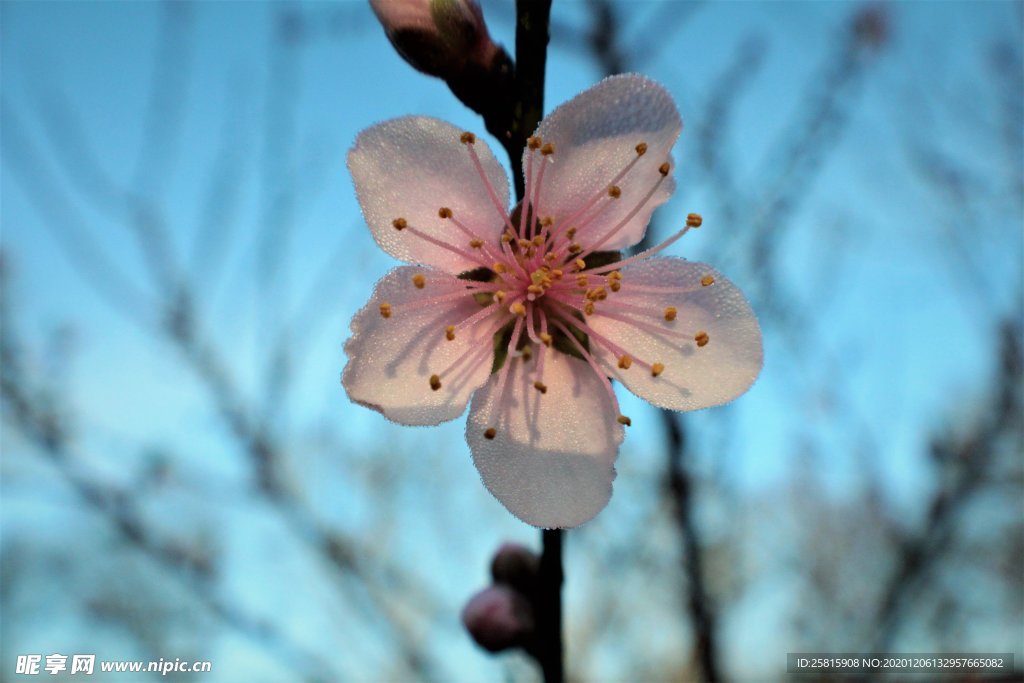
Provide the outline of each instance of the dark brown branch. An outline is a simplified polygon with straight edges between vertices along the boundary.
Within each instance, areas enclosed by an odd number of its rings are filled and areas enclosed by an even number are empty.
[[[713,682],[721,680],[718,659],[716,616],[713,600],[705,583],[703,570],[704,564],[703,549],[694,514],[693,486],[687,459],[687,447],[684,429],[681,418],[676,412],[662,410],[661,414],[667,438],[668,468],[668,487],[674,505],[683,547],[683,566],[688,584],[687,608],[695,631],[695,656],[700,670],[701,680]]]

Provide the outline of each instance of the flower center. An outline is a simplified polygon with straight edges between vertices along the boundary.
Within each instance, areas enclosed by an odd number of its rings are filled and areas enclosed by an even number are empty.
[[[454,226],[465,240],[446,244],[398,217],[392,223],[396,230],[414,235],[481,266],[463,275],[444,292],[408,305],[423,306],[473,295],[481,310],[460,321],[448,321],[440,332],[446,341],[454,341],[463,330],[480,327],[485,335],[494,337],[493,349],[469,348],[448,367],[431,374],[430,387],[440,391],[447,376],[460,372],[470,363],[480,362],[482,354],[494,353],[493,368],[498,374],[495,405],[500,405],[512,357],[530,363],[537,348],[534,389],[546,395],[548,386],[543,382],[546,353],[553,349],[583,359],[601,379],[618,413],[618,402],[609,381],[594,355],[598,349],[615,357],[619,371],[647,372],[655,379],[665,371],[664,362],[625,350],[587,323],[596,313],[701,349],[711,341],[705,330],[682,330],[675,305],[648,311],[627,297],[629,292],[657,293],[670,301],[715,283],[710,273],[692,287],[630,283],[621,268],[659,252],[702,223],[699,214],[689,214],[686,226],[658,246],[623,260],[618,252],[602,251],[650,201],[670,173],[670,162],[646,159],[648,144],[638,142],[630,159],[607,183],[572,210],[557,216],[544,213],[544,175],[556,155],[555,146],[536,137],[529,138],[525,172],[526,198],[512,213],[507,212],[489,181],[475,149],[475,135],[466,132],[460,137],[505,228],[497,242],[487,240],[446,206],[438,209],[438,217]],[[658,164],[653,183],[630,192],[634,205],[622,212],[623,187],[629,188],[630,176],[644,163]],[[399,313],[393,305],[381,303],[381,315],[387,319]],[[428,282],[419,274],[412,279],[416,288],[423,289]],[[484,436],[495,439],[497,427],[488,427]],[[619,423],[629,425],[632,421],[620,414]],[[609,215],[619,220],[610,225]]]

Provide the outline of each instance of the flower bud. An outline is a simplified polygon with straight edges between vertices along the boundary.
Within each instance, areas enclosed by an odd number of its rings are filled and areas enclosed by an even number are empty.
[[[371,6],[384,28],[387,36],[399,54],[411,65],[419,71],[448,80],[458,76],[470,64],[485,68],[490,66],[500,48],[492,42],[483,19],[483,14],[476,0],[370,0]]]
[[[534,626],[532,607],[525,597],[508,586],[496,585],[477,593],[467,604],[462,613],[462,622],[477,644],[491,652],[496,652],[522,645],[533,632]]]
[[[506,584],[525,593],[529,593],[533,590],[539,567],[539,557],[533,552],[524,546],[512,543],[505,543],[500,547],[492,560],[491,567],[491,574],[495,583]]]

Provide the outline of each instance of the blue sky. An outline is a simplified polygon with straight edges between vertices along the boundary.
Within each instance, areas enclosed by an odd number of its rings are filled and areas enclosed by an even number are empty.
[[[443,599],[456,605],[479,582],[489,546],[504,536],[532,542],[535,532],[510,518],[479,484],[457,422],[431,430],[404,430],[349,402],[338,384],[349,320],[393,262],[377,249],[362,223],[343,156],[358,131],[383,119],[413,113],[432,115],[482,133],[482,125],[438,82],[415,73],[396,56],[363,2],[296,4],[305,30],[297,47],[273,42],[275,6],[259,3],[203,3],[176,7],[188,17],[188,48],[179,73],[163,74],[186,85],[165,107],[181,114],[149,172],[139,151],[145,132],[162,7],[151,3],[7,2],[1,6],[5,153],[0,180],[0,239],[12,271],[12,296],[20,332],[40,348],[59,329],[74,349],[66,366],[51,369],[82,429],[78,442],[87,466],[114,483],[133,481],[156,449],[171,452],[184,479],[202,481],[201,491],[233,490],[245,472],[200,384],[183,370],[175,350],[128,320],[84,278],[54,231],[79,224],[89,231],[103,256],[140,287],[143,320],[155,313],[151,273],[96,175],[87,184],[64,172],[28,181],[16,159],[30,143],[55,170],[80,130],[103,176],[144,196],[156,196],[171,239],[165,256],[195,275],[200,307],[243,391],[262,402],[267,344],[287,321],[297,321],[289,341],[299,362],[284,408],[294,476],[326,519],[352,530],[374,521],[378,501],[344,482],[327,453],[339,444],[359,458],[403,452],[393,505],[403,514],[388,547],[434,555],[417,544],[437,523],[412,512],[434,509],[442,498],[481,514],[464,531],[476,569],[460,568],[437,585]],[[882,449],[872,461],[896,507],[912,515],[929,485],[924,448],[928,428],[969,411],[989,372],[991,312],[1011,308],[1020,286],[1019,159],[1000,160],[986,132],[999,116],[988,93],[968,98],[987,57],[987,40],[1019,17],[1018,6],[995,3],[892,3],[893,37],[851,101],[845,133],[816,178],[802,192],[779,265],[821,342],[805,357],[786,336],[767,327],[765,373],[749,394],[728,408],[693,416],[699,439],[697,466],[754,498],[786,483],[801,462],[793,442],[807,434],[829,458],[812,462],[816,475],[836,498],[858,494],[863,467],[852,446],[866,423]],[[630,43],[664,40],[664,47],[642,69],[674,93],[687,126],[676,149],[681,188],[660,214],[665,227],[693,210],[704,212],[706,228],[674,246],[671,253],[694,259],[712,253],[737,262],[717,241],[741,241],[743,225],[723,225],[696,159],[693,126],[702,120],[712,87],[738,46],[753,37],[767,44],[763,67],[739,97],[723,153],[747,195],[772,174],[774,141],[786,135],[824,58],[853,10],[849,3],[735,3],[707,6],[669,37],[645,36],[655,3],[628,4],[625,34]],[[4,535],[52,533],[68,513],[42,468],[9,461],[26,447],[4,427]],[[972,156],[980,209],[950,238],[947,212],[907,159],[918,140],[956,159]],[[617,493],[602,519],[629,519],[646,505],[630,496],[660,463],[656,414],[622,392],[625,413],[639,416],[620,455]],[[547,109],[588,87],[601,76],[587,55],[571,44],[554,43],[549,59]],[[261,562],[260,525],[227,505],[231,563]],[[496,41],[513,45],[509,11],[496,2],[484,4]],[[242,594],[266,593],[278,570],[264,568],[230,587]],[[269,274],[264,266],[267,229],[287,225],[286,237],[272,248],[284,264]],[[315,600],[289,613],[286,597],[270,593],[268,611],[301,621],[315,611]],[[554,2],[559,23],[578,25],[586,4]],[[490,663],[464,642],[451,651],[489,672]],[[964,239],[969,267],[950,262],[948,240]],[[190,513],[195,502],[186,495],[162,508],[171,516]],[[1004,184],[1018,192],[1009,211],[992,196]],[[208,248],[210,230],[227,236],[221,261]],[[214,215],[208,206],[233,195],[232,211]],[[274,69],[289,76],[286,88],[271,90]],[[44,373],[50,360],[39,352],[35,364]],[[769,627],[750,638],[771,642]],[[829,386],[830,363],[842,381]],[[964,397],[955,412],[949,397]]]

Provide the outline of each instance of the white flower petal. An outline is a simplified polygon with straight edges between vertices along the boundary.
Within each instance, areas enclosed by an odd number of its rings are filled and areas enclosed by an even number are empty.
[[[425,305],[420,303],[441,293],[459,292],[464,282],[431,268],[404,266],[392,270],[379,281],[368,304],[356,314],[351,325],[353,334],[344,347],[349,360],[343,372],[342,383],[352,400],[380,412],[393,421],[408,425],[435,425],[462,415],[471,394],[487,380],[493,361],[492,334],[487,334],[486,323],[478,323],[456,333],[454,340],[446,340],[446,327],[458,323],[481,310],[471,295]],[[470,355],[449,374],[443,371],[468,351]],[[430,379],[433,374],[440,374],[441,389],[432,390]],[[416,274],[424,275],[424,288],[420,289],[412,282]],[[390,317],[383,318],[380,308],[384,302],[392,307]]]
[[[657,406],[677,410],[692,410],[723,404],[743,394],[756,379],[762,366],[763,354],[760,328],[751,307],[738,288],[709,266],[676,258],[653,258],[622,270],[622,289],[608,298],[615,306],[597,305],[595,313],[586,320],[595,332],[633,356],[634,362],[628,370],[619,369],[617,355],[595,340],[591,340],[591,348],[609,375],[623,383],[631,392]],[[637,291],[631,286],[687,289],[687,293]],[[657,377],[635,360],[664,364],[664,371]],[[665,321],[664,311],[669,305],[677,309],[675,321]],[[694,336],[705,331],[709,339],[705,346],[698,348]],[[702,287],[701,280],[706,276],[713,277],[713,284]],[[661,330],[644,329],[641,325]]]
[[[492,200],[465,144],[459,142],[462,131],[443,121],[427,117],[403,117],[378,124],[361,132],[348,156],[348,164],[365,219],[375,239],[385,252],[403,261],[434,266],[455,275],[482,265],[473,259],[432,243],[413,233],[418,230],[463,252],[474,252],[468,246],[470,238],[450,221],[438,217],[440,207],[451,208],[455,218],[489,244],[496,244],[504,227],[503,218]],[[474,145],[484,171],[504,212],[507,208],[509,194],[507,176],[484,141],[477,139]],[[393,225],[395,218],[404,218],[413,230],[396,230]]]
[[[543,379],[548,391],[543,395],[535,389],[537,357],[529,361],[513,359],[502,396],[497,396],[498,373],[474,396],[467,425],[467,438],[476,465],[487,488],[516,517],[536,527],[561,528],[577,526],[589,520],[605,507],[611,495],[615,471],[613,465],[623,433],[612,403],[599,378],[584,361],[556,352],[547,354]],[[484,433],[490,426],[496,429],[495,438],[487,439]]]
[[[658,167],[670,159],[670,151],[682,127],[680,116],[670,95],[662,86],[639,75],[630,74],[609,77],[557,108],[540,123],[535,135],[555,145],[555,152],[547,158],[540,198],[541,215],[550,215],[557,220],[571,214],[597,193],[603,193],[599,203],[604,209],[578,231],[578,240],[585,248],[601,240],[633,211],[662,178]],[[638,242],[642,239],[653,210],[668,199],[675,186],[670,174],[640,209],[599,248],[605,250],[620,249]],[[605,193],[615,176],[637,156],[636,145],[646,142],[647,150],[634,167],[617,185],[622,191],[618,199],[610,199]]]

